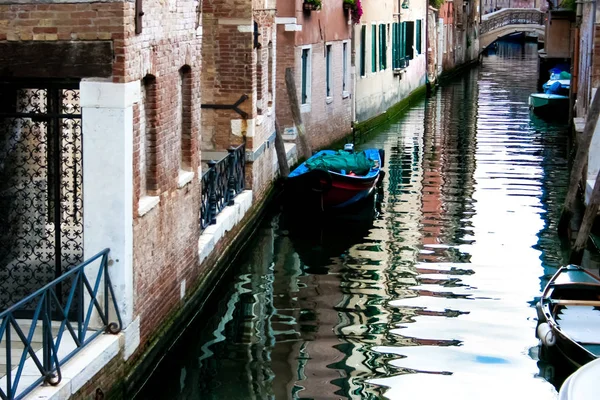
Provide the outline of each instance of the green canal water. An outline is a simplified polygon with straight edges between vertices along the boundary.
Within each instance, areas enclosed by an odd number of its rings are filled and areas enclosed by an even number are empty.
[[[537,90],[537,48],[535,44],[501,43],[495,54],[484,57],[482,64],[443,86],[432,96],[411,107],[398,119],[358,145],[386,149],[386,175],[381,193],[359,213],[316,223],[298,222],[274,206],[231,269],[231,274],[214,293],[207,308],[189,326],[138,395],[137,399],[474,399],[554,399],[561,381],[553,372],[555,366],[537,360],[536,315],[534,306],[545,284],[562,262],[556,227],[568,180],[567,163],[568,139],[565,125],[536,118],[527,109],[528,94]]]

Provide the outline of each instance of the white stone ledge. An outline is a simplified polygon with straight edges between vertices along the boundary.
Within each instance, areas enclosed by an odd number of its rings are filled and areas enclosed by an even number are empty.
[[[61,400],[69,398],[88,382],[119,353],[121,334],[116,335],[108,334],[101,334],[86,346],[70,360],[61,367],[62,381],[56,386],[40,386],[34,390],[23,399],[28,400]]]
[[[298,160],[297,147],[296,143],[284,143],[284,147],[288,166],[290,167],[296,164]],[[273,166],[272,168],[274,176],[279,176],[279,163],[276,155],[273,158]]]
[[[252,204],[252,190],[246,190],[235,197],[235,204],[231,206],[226,206],[217,217],[216,224],[208,226],[201,235],[198,242],[198,247],[199,263],[203,262],[211,253],[220,239],[229,231],[235,227],[239,223],[250,208]]]
[[[278,24],[296,24],[297,22],[297,18],[293,17],[276,17],[275,19],[275,23]]]
[[[178,182],[178,188],[182,188],[192,181],[195,175],[193,171],[187,171],[181,170],[179,171]]]
[[[81,108],[112,108],[123,109],[131,106],[135,103],[141,102],[141,88],[140,81],[134,81],[126,83],[117,83],[101,81],[84,80],[80,84],[81,95],[80,98]]]
[[[159,204],[160,200],[160,196],[144,196],[139,200],[138,207],[138,216],[143,216]]]
[[[587,181],[586,179],[585,196],[585,205],[587,206],[591,197],[592,192],[595,184],[595,179],[588,179]]]
[[[285,24],[284,26],[284,30],[287,31],[295,31],[299,32],[302,31],[302,25],[298,24]]]

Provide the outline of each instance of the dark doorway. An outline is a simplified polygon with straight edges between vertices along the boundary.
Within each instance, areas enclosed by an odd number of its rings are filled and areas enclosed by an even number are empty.
[[[82,136],[78,81],[0,81],[0,312],[82,262],[83,255],[82,186]],[[63,292],[69,288],[63,288],[59,293]]]

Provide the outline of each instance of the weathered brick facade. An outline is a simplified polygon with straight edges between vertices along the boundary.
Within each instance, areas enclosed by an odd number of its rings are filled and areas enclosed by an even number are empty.
[[[351,57],[351,33],[352,25],[348,25],[348,13],[343,10],[342,2],[323,2],[323,7],[320,11],[302,12],[302,0],[278,0],[278,17],[285,21],[277,25],[277,116],[282,129],[289,129],[294,127],[285,81],[285,72],[288,67],[293,69],[298,96],[302,94],[302,48],[310,48],[310,100],[301,107],[303,121],[311,147],[315,149],[322,148],[349,134],[351,130],[353,93],[350,61]],[[331,46],[331,95],[327,97],[326,54],[326,46]],[[344,69],[343,43],[346,43],[346,69]],[[346,89],[342,89],[344,70],[346,75]]]
[[[141,32],[136,33],[135,2],[107,2],[20,4],[0,4],[0,42],[13,42],[24,45],[30,41],[63,43],[66,47],[81,41],[110,43],[112,50],[112,68],[102,76],[82,72],[74,76],[64,76],[58,68],[21,77],[69,78],[138,85],[139,90],[133,90],[132,117],[121,121],[132,125],[132,219],[133,309],[131,319],[139,319],[139,338],[141,345],[129,360],[131,366],[143,355],[147,345],[162,329],[165,323],[182,304],[231,242],[235,232],[219,242],[217,254],[199,265],[198,250],[200,202],[201,147],[207,150],[223,150],[246,141],[249,158],[246,187],[253,189],[255,199],[263,200],[273,180],[274,84],[276,42],[275,37],[274,4],[265,8],[265,1],[239,0],[208,0],[201,2],[190,0],[144,0]],[[238,107],[247,114],[243,116],[231,110],[206,109],[201,130],[201,104],[233,104],[242,96],[248,97]],[[119,355],[97,378],[104,387],[111,378],[109,373],[124,359]],[[93,381],[79,393],[84,397],[95,391]],[[202,71],[202,34],[208,42],[204,49],[206,60]],[[254,21],[260,34],[255,38]]]

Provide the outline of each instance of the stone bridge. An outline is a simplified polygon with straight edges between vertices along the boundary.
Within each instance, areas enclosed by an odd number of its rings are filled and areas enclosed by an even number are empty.
[[[479,35],[480,53],[484,50],[491,44],[502,37],[519,32],[537,34],[538,38],[545,36],[545,22],[546,14],[538,9],[502,9],[502,10],[484,15],[481,22]]]

